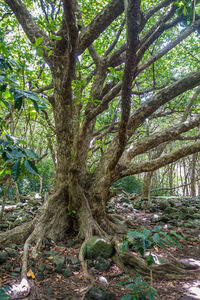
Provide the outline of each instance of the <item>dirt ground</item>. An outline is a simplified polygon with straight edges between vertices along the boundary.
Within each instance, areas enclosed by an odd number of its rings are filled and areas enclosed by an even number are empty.
[[[48,300],[61,299],[65,300],[70,299],[83,299],[86,292],[91,286],[91,282],[87,280],[84,276],[82,269],[73,272],[71,277],[66,278],[60,274],[55,272],[55,268],[50,259],[43,259],[44,263],[52,267],[52,272],[45,275],[44,281],[37,281],[33,272],[29,278],[29,282],[32,287],[31,292],[26,296],[22,295],[11,299],[40,300],[46,299]],[[194,296],[192,298],[184,298],[187,299],[200,299],[200,281],[195,280],[183,281],[178,280],[170,281],[166,281],[161,278],[158,280],[153,280],[153,286],[157,291],[161,300],[177,300],[189,294]],[[121,278],[124,274],[114,263],[110,268],[108,272],[101,272],[97,270],[92,274],[94,280],[93,285],[104,286],[106,287],[116,295],[116,299],[119,299],[129,292],[124,286],[117,286],[121,282]],[[200,241],[196,238],[192,239],[181,241],[182,247],[170,247],[168,250],[156,249],[157,253],[161,254],[169,260],[173,258],[182,259],[191,258],[196,261],[200,262]],[[12,265],[11,269],[0,273],[0,287],[7,285],[11,286],[19,282],[19,278],[15,278],[9,275],[13,268],[21,266],[22,247],[17,258],[9,258]],[[49,250],[55,250],[66,257],[73,256],[78,256],[80,244],[70,247],[51,245]],[[137,216],[136,222],[142,223],[144,221],[146,225],[150,225],[150,214],[146,214],[142,211]],[[40,257],[35,262],[36,268],[41,262]],[[106,279],[108,283],[102,283],[102,276]],[[41,250],[45,252],[45,247]],[[183,229],[179,228],[177,229],[180,231]],[[192,228],[191,230],[191,236],[192,238]]]

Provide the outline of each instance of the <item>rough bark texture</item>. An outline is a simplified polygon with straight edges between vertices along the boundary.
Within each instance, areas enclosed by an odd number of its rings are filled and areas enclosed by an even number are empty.
[[[48,55],[47,49],[43,48],[44,59],[49,66],[52,77],[52,82],[50,86],[54,91],[49,97],[53,112],[57,145],[56,154],[56,182],[54,194],[48,198],[43,207],[35,219],[29,223],[4,234],[0,234],[0,243],[7,243],[13,241],[21,242],[25,240],[22,276],[26,276],[27,259],[30,244],[34,246],[32,254],[36,255],[44,238],[48,237],[54,240],[61,240],[69,230],[77,235],[77,239],[86,240],[94,234],[100,235],[110,239],[109,233],[120,233],[128,230],[128,225],[117,222],[116,216],[107,216],[105,210],[106,204],[110,196],[110,187],[114,181],[122,177],[143,172],[151,172],[190,154],[200,151],[200,141],[150,161],[139,163],[132,163],[131,159],[135,156],[154,148],[167,141],[173,140],[182,133],[198,126],[199,122],[199,116],[187,123],[180,124],[175,130],[169,129],[143,140],[135,140],[135,148],[129,156],[124,155],[126,146],[138,128],[155,112],[174,98],[200,84],[200,71],[191,73],[162,89],[138,107],[132,109],[131,104],[132,91],[137,75],[151,65],[196,30],[200,24],[200,20],[196,21],[167,45],[145,62],[145,53],[167,28],[172,28],[181,20],[173,18],[176,8],[169,6],[174,1],[166,0],[153,7],[144,16],[141,10],[140,0],[133,1],[111,0],[94,18],[88,25],[79,31],[77,21],[78,9],[76,1],[62,1],[63,7],[63,18],[59,29],[56,33],[60,38],[53,41],[41,30],[20,0],[4,0],[18,20],[27,36],[33,44],[38,37],[43,37],[42,46],[52,46],[52,54]],[[117,129],[117,135],[112,138],[106,150],[102,152],[102,158],[93,172],[88,167],[88,153],[92,140],[95,135],[95,123],[99,114],[106,111],[112,101],[119,100],[115,98],[120,98],[121,105],[119,125]],[[92,44],[125,9],[127,34],[125,44],[119,49],[114,50],[109,58],[108,52],[100,57]],[[81,104],[76,104],[74,100],[73,85],[77,79],[76,71],[77,55],[88,49],[94,63],[95,68],[85,81],[92,87],[88,101],[85,106],[86,96]],[[127,257],[120,254],[116,243],[117,254],[116,261],[126,269],[125,262],[130,263],[131,267],[142,274],[146,274],[147,268],[140,262],[134,258]],[[122,80],[105,82],[111,66],[122,65],[125,61],[125,66]],[[140,33],[151,17],[159,10],[166,7],[169,11],[165,18],[161,17],[158,22],[145,33]],[[166,266],[176,278],[181,278],[187,274],[172,266]],[[84,246],[79,254],[82,263],[84,260]],[[159,268],[155,269],[156,274],[163,275]],[[144,58],[144,62],[140,66],[139,61]],[[80,110],[83,115],[80,121]],[[172,23],[168,22],[172,17]]]

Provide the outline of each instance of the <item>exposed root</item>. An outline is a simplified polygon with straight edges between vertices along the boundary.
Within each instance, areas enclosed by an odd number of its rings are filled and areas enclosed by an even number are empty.
[[[186,270],[181,264],[177,262],[173,262],[173,264],[169,263],[158,265],[151,266],[151,269],[149,268],[145,262],[133,253],[131,252],[122,253],[121,248],[118,242],[115,242],[115,247],[116,253],[113,257],[114,262],[125,272],[128,274],[136,276],[137,274],[141,275],[145,278],[150,280],[150,269],[151,271],[152,269],[153,276],[154,278],[170,280],[176,279],[200,279],[200,270]]]
[[[20,244],[24,243],[33,230],[36,219],[34,219],[29,222],[16,227],[9,231],[1,233],[0,236],[0,244],[6,246],[12,243]]]
[[[56,212],[54,208],[55,204],[59,205],[59,198],[65,186],[63,184],[58,191],[53,195],[48,200],[44,205],[43,208],[37,218],[33,225],[32,231],[31,233],[25,242],[24,247],[24,251],[22,259],[22,264],[21,279],[26,278],[28,262],[28,255],[30,247],[34,245],[32,252],[33,257],[36,258],[41,247],[42,243],[42,242],[47,235],[48,233],[53,227],[57,218],[59,221],[59,219],[62,213],[63,207],[61,206],[60,210],[56,210]]]
[[[83,270],[84,276],[89,279],[93,282],[93,277],[89,275],[87,268],[87,264],[85,260],[86,250],[86,245],[88,241],[93,235],[94,233],[98,233],[99,236],[104,236],[102,237],[108,238],[108,234],[102,229],[93,217],[88,201],[84,193],[83,194],[83,198],[84,196],[85,203],[87,210],[87,229],[85,232],[85,239],[80,249],[79,256],[79,260],[82,266]]]

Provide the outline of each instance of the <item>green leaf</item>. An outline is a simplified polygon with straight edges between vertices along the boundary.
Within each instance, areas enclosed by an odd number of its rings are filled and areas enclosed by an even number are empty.
[[[146,257],[147,264],[149,265],[149,266],[154,264],[154,259],[151,253]]]
[[[147,290],[146,294],[147,294],[149,300],[154,300],[154,296],[151,291],[152,290]]]
[[[9,291],[10,287],[8,286],[4,286],[0,288],[0,298],[1,300],[5,300],[10,299],[10,296],[6,293]]]
[[[43,42],[44,38],[45,37],[40,36],[42,37],[40,37],[36,39],[35,37],[35,46],[37,47]]]
[[[37,175],[38,173],[38,171],[34,164],[29,160],[25,160],[24,165],[26,169],[30,174]]]
[[[37,103],[34,99],[32,102],[33,102],[34,107],[37,113],[38,111],[39,113],[39,108]]]
[[[131,300],[132,299],[132,295],[131,294],[127,294],[120,299],[122,300]]]
[[[35,159],[35,160],[39,159],[38,155],[31,150],[29,149],[24,149],[25,154],[30,158]]]
[[[17,148],[19,149],[14,149],[11,153],[12,157],[16,159],[25,157],[25,154],[20,150],[22,149]]]
[[[11,174],[15,182],[16,180],[17,182],[17,178],[18,179],[20,174],[21,168],[20,160],[17,160],[13,165],[11,169]]]
[[[153,236],[153,241],[156,243],[154,244],[158,244],[160,240],[160,237],[158,233],[155,233]]]
[[[50,35],[50,39],[55,40],[62,40],[62,37],[61,36],[57,36],[52,34]]]
[[[123,241],[123,244],[121,250],[123,254],[124,254],[128,247],[129,246],[128,241]]]

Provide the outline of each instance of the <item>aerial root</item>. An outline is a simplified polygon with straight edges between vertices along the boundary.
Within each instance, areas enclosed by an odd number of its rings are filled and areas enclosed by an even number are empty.
[[[200,279],[200,270],[192,270],[184,269],[184,266],[176,261],[172,263],[167,263],[159,265],[154,265],[150,267],[140,258],[132,252],[126,252],[123,254],[121,250],[121,245],[120,247],[119,242],[115,241],[115,245],[114,245],[116,253],[113,257],[113,261],[126,273],[134,276],[141,275],[146,279],[150,279],[150,270],[152,270],[153,276],[155,278],[169,280],[173,280],[177,279],[181,280],[190,279]]]

